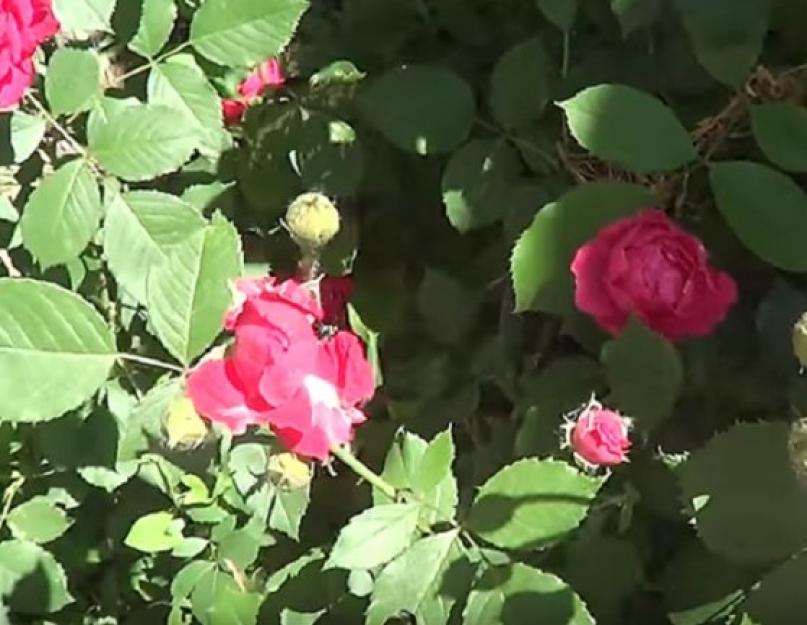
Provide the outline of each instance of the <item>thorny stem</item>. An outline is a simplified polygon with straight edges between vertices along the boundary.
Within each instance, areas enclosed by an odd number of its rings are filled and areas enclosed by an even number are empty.
[[[373,471],[356,457],[347,446],[334,445],[331,449],[331,453],[340,460],[358,475],[377,488],[393,501],[397,498],[398,493],[397,489],[387,482],[380,476]]]
[[[129,361],[144,365],[185,374],[185,370],[183,367],[162,361],[129,353],[119,353],[115,355],[119,360]]]

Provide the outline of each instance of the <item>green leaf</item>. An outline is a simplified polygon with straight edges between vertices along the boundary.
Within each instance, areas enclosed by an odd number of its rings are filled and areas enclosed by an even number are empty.
[[[189,596],[201,578],[216,570],[217,566],[214,562],[200,561],[191,561],[176,573],[171,583],[171,597],[176,604]]]
[[[762,150],[771,161],[783,169],[793,172],[807,172],[807,110],[790,102],[772,102],[753,106],[751,110],[752,127],[755,139]]]
[[[368,361],[373,369],[375,384],[377,388],[383,384],[383,373],[381,365],[380,350],[379,346],[380,338],[380,333],[375,331],[366,325],[356,309],[352,304],[348,304],[347,308],[348,312],[348,321],[351,331],[359,337],[365,345],[365,349]]]
[[[454,153],[449,161],[443,176],[442,183],[443,200],[448,218],[452,225],[461,232],[484,227],[501,220],[507,207],[504,202],[509,190],[519,177],[521,166],[517,152],[505,142],[488,140],[472,140]]]
[[[549,98],[549,71],[550,63],[540,38],[534,37],[512,47],[504,53],[495,66],[491,79],[491,110],[496,121],[506,129],[510,130],[524,126],[536,120],[542,115]]]
[[[659,16],[662,6],[662,0],[611,0],[611,8],[618,20],[624,37],[627,37],[637,30],[650,26]]]
[[[114,337],[98,313],[85,301],[70,291],[51,284],[24,279],[0,279],[0,371],[4,372],[0,379],[0,420],[34,422],[52,419],[77,406],[91,397],[105,381],[114,362],[115,346]]]
[[[458,534],[455,530],[422,538],[382,570],[375,583],[370,604],[367,613],[366,625],[383,625],[389,618],[404,612],[413,615],[419,625],[446,625],[453,606],[457,599],[450,586],[451,578],[456,571],[456,566],[462,562],[462,553],[457,542]]]
[[[428,445],[419,464],[415,478],[415,482],[420,492],[428,492],[436,487],[447,478],[451,476],[452,465],[455,457],[455,449],[450,429],[437,435]]]
[[[111,19],[117,0],[53,0],[53,9],[60,25],[60,32],[69,38],[85,38],[89,34],[96,31],[112,32]]]
[[[228,534],[219,542],[217,555],[220,562],[230,561],[240,570],[245,570],[254,563],[260,549],[262,536],[259,530],[251,524],[247,525]]]
[[[715,437],[691,455],[677,470],[685,500],[692,505],[698,533],[711,550],[724,556],[734,563],[765,564],[791,555],[807,546],[807,527],[802,521],[807,513],[807,498],[789,459],[789,424],[781,422],[739,424]]]
[[[146,303],[146,289],[148,277],[152,269],[165,263],[173,250],[193,235],[199,233],[205,226],[205,221],[197,210],[174,196],[156,191],[133,191],[115,195],[109,204],[104,226],[104,255],[117,282],[141,303]]]
[[[45,178],[30,196],[24,210],[20,223],[23,244],[37,259],[43,268],[67,262],[77,257],[85,248],[97,231],[103,212],[100,195],[96,181],[86,162],[82,160],[74,160],[62,166],[49,176]]]
[[[14,154],[14,159],[15,163],[21,163],[28,159],[39,146],[43,138],[47,128],[47,123],[42,117],[28,114],[20,110],[17,110],[12,113],[11,122],[11,141]]]
[[[467,137],[473,124],[475,109],[473,92],[466,82],[451,71],[441,67],[424,65],[412,65],[391,70],[375,81],[359,96],[359,106],[363,116],[389,140],[401,149],[423,155],[451,151]]]
[[[435,523],[453,520],[458,502],[458,491],[457,482],[450,470],[445,472],[442,480],[434,486],[430,485],[433,479],[425,474],[429,469],[423,468],[427,453],[432,445],[415,434],[401,431],[388,452],[381,477],[397,489],[411,490],[423,504],[420,516],[421,522],[430,525]],[[439,450],[445,445],[445,441],[437,443],[438,439],[447,435],[445,431],[432,440],[437,450],[430,452],[427,464],[435,467],[440,457],[445,458]],[[373,492],[373,503],[390,503],[391,500],[375,488]]]
[[[698,540],[678,551],[664,572],[663,583],[666,610],[673,625],[699,625],[711,622],[716,618],[732,613],[745,593],[744,588],[754,580],[753,574],[749,575],[749,571],[732,565],[709,551]]]
[[[255,65],[270,57],[279,55],[289,43],[303,14],[309,6],[307,0],[207,0],[196,13],[191,25],[190,41],[199,53],[216,63],[227,66],[248,66]]]
[[[32,615],[42,615],[56,612],[74,601],[68,590],[66,577],[63,569],[51,554],[34,543],[17,540],[0,542],[0,596],[5,598],[2,604],[8,607],[14,612]]]
[[[558,104],[564,110],[572,134],[576,140],[598,158],[616,163],[634,172],[641,173],[673,170],[695,159],[696,153],[689,135],[671,109],[651,95],[627,86],[611,84],[603,84],[585,89],[569,99]]]
[[[370,569],[390,561],[410,545],[413,541],[420,510],[418,504],[410,503],[377,505],[353,517],[341,531],[325,565],[326,568],[363,569]]]
[[[172,550],[183,540],[182,531],[185,522],[176,518],[169,512],[155,512],[143,516],[137,519],[131,527],[124,540],[124,544],[134,549],[148,553],[153,553]]]
[[[197,147],[205,154],[212,155],[218,154],[224,145],[222,135],[224,134],[220,100],[216,92],[191,55],[177,55],[155,66],[150,73],[147,86],[148,99],[150,104],[170,107],[184,117],[187,126],[195,130]]]
[[[89,147],[94,156],[107,171],[126,180],[135,181],[151,179],[178,169],[187,161],[198,141],[195,129],[183,116],[177,116],[175,109],[162,105],[143,105],[126,107],[110,116],[108,123],[97,128],[97,132],[89,133]]]
[[[177,10],[174,0],[143,0],[142,11],[138,30],[128,45],[131,50],[144,56],[150,58],[157,54],[167,43],[174,26],[174,22],[177,16]]]
[[[171,551],[172,556],[185,559],[194,558],[205,550],[208,546],[208,540],[200,537],[184,537]]]
[[[59,115],[79,112],[91,109],[95,101],[101,94],[101,65],[98,55],[92,51],[67,48],[58,48],[50,59],[45,81],[45,91],[51,110],[55,115]]]
[[[364,169],[364,158],[361,145],[353,128],[343,121],[329,118],[323,115],[315,114],[306,119],[301,129],[296,147],[289,154],[293,167],[300,177],[304,187],[317,189],[326,194],[336,196],[348,196],[354,193],[361,182]]]
[[[231,303],[230,281],[241,275],[243,267],[239,236],[234,227],[223,217],[215,215],[210,226],[194,234],[172,250],[166,261],[151,271],[147,281],[147,306],[156,333],[169,352],[184,364],[188,364],[208,347],[220,332],[223,316]]]
[[[46,497],[35,497],[11,510],[6,520],[13,536],[20,540],[28,540],[40,544],[51,542],[64,534],[71,524],[63,510],[57,507]]]
[[[804,581],[807,576],[807,554],[802,554],[784,563],[765,575],[758,586],[751,592],[744,606],[750,616],[761,624],[770,625],[801,625],[804,620],[804,615],[807,608],[807,598],[804,593]]]
[[[560,540],[563,536],[575,529],[585,516],[601,483],[599,479],[586,476],[561,461],[525,459],[505,467],[487,481],[478,492],[469,515],[469,527],[481,537],[499,547],[510,549],[540,549]]]
[[[807,248],[804,244],[803,233],[807,227],[807,197],[800,187],[790,178],[757,162],[720,162],[712,166],[710,177],[712,188],[718,208],[742,243],[750,250],[765,261],[785,270],[802,272],[807,271]]]
[[[632,319],[617,338],[604,346],[602,356],[613,403],[626,415],[636,420],[637,425],[645,431],[650,431],[671,415],[683,382],[683,367],[675,347],[663,338],[637,321]]]
[[[602,227],[619,218],[630,215],[653,204],[654,198],[648,189],[636,185],[614,182],[596,182],[579,186],[541,209],[515,245],[511,260],[511,272],[516,298],[516,313],[532,309],[555,313],[566,313],[574,310],[573,297],[573,280],[569,269],[576,250],[596,234]]]
[[[268,522],[270,528],[285,534],[294,540],[299,540],[299,534],[300,526],[310,503],[310,489],[308,485],[304,487],[287,490],[276,487]]]
[[[691,40],[698,60],[717,80],[734,87],[740,86],[759,57],[768,28],[770,0],[747,0],[739,4],[731,0],[713,0],[709,2],[698,0],[675,0],[675,4]]]
[[[570,31],[575,19],[578,5],[578,0],[536,0],[537,5],[548,20],[564,31]]]
[[[554,575],[540,571],[524,564],[491,568],[483,575],[470,595],[464,613],[464,625],[530,625],[537,623],[572,625],[594,625],[594,621],[583,603],[570,587]]]
[[[216,567],[207,571],[197,582],[191,594],[191,604],[194,615],[202,625],[256,625],[258,610],[262,600],[262,595],[242,590],[231,575],[221,572]]]

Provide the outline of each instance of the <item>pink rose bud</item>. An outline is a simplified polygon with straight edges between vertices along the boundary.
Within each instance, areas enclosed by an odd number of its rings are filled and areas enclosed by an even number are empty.
[[[572,448],[576,458],[584,464],[592,467],[603,466],[613,466],[621,464],[627,461],[627,453],[632,445],[629,439],[629,420],[622,416],[616,411],[603,407],[599,402],[592,400],[582,411],[574,422],[570,423],[566,433],[568,445]]]
[[[673,341],[708,335],[724,318],[737,299],[737,287],[731,276],[710,266],[707,261],[707,252],[701,241],[683,230],[661,210],[649,209],[632,216],[617,220],[600,230],[595,237],[578,249],[571,266],[576,285],[575,304],[582,311],[591,315],[601,327],[612,334],[618,334],[630,316],[635,316],[646,326]]]

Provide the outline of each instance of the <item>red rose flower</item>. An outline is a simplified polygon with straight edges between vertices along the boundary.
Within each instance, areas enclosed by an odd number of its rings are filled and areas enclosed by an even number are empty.
[[[342,328],[347,328],[347,304],[352,296],[354,289],[353,278],[349,276],[336,277],[326,276],[320,282],[320,295],[323,311],[323,320],[326,324]]]
[[[575,302],[579,309],[593,316],[600,326],[613,334],[618,333],[632,314],[645,325],[673,341],[709,334],[725,316],[737,299],[736,285],[730,275],[708,266],[706,249],[699,240],[681,229],[660,210],[647,209],[634,216],[621,219],[603,228],[596,236],[577,251],[571,266],[576,285]]]
[[[235,125],[241,122],[248,106],[242,100],[225,98],[221,100],[221,106],[222,114],[225,125],[230,126]]]
[[[33,56],[37,47],[44,41],[54,35],[58,31],[59,25],[52,11],[50,0],[0,0],[0,109],[12,107],[19,103],[28,87],[32,84],[34,76]]]
[[[236,301],[224,320],[224,327],[235,334],[235,343],[226,358],[203,361],[191,373],[187,382],[188,394],[199,413],[212,421],[223,424],[235,433],[243,433],[248,425],[256,424],[269,425],[290,450],[301,455],[326,460],[332,446],[350,441],[354,425],[366,419],[357,406],[370,398],[374,391],[372,370],[357,337],[349,332],[340,332],[330,340],[322,342],[314,330],[314,323],[322,321],[323,312],[313,295],[306,287],[292,280],[278,282],[271,277],[257,279],[244,279],[236,282]]]
[[[583,410],[575,422],[571,424],[568,443],[576,455],[584,464],[596,466],[614,466],[627,461],[627,453],[631,445],[628,435],[628,421],[617,412],[603,407],[597,402],[592,400]]]

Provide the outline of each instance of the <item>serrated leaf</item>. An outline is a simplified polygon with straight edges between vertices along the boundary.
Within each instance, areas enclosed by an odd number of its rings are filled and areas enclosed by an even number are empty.
[[[624,37],[626,37],[635,31],[649,26],[654,22],[659,15],[662,7],[662,0],[611,0],[611,9],[618,19]]]
[[[68,590],[66,577],[63,569],[53,556],[47,551],[33,543],[19,540],[11,540],[0,543],[0,597],[4,598],[3,605],[9,607],[13,612],[31,615],[42,615],[56,612],[74,601]]]
[[[428,492],[435,488],[452,474],[452,466],[455,456],[455,448],[450,428],[437,435],[428,445],[419,464],[414,481],[417,485],[419,492]]]
[[[555,313],[567,313],[574,310],[573,295],[573,283],[570,267],[574,255],[578,248],[597,233],[599,229],[618,218],[632,214],[652,204],[654,200],[648,189],[636,185],[614,182],[596,182],[579,186],[541,209],[516,243],[511,260],[511,272],[516,300],[516,313],[532,309]]]
[[[221,151],[224,144],[222,139],[223,125],[220,100],[216,92],[191,55],[177,55],[155,66],[150,73],[147,86],[148,100],[150,104],[168,106],[184,117],[188,126],[193,128],[197,136],[198,147],[203,153],[214,155]]]
[[[101,65],[98,55],[93,51],[68,48],[59,48],[50,59],[45,81],[45,91],[51,111],[56,115],[79,112],[89,110],[101,93]]]
[[[631,320],[616,339],[608,343],[603,349],[602,358],[613,404],[626,415],[636,420],[637,425],[645,431],[650,431],[671,414],[683,382],[683,367],[675,347],[662,337],[635,320]]]
[[[310,489],[308,483],[304,486],[287,491],[276,487],[268,522],[270,528],[283,533],[295,540],[299,540],[299,532],[301,524],[310,502]]]
[[[174,0],[143,0],[141,17],[137,32],[127,45],[130,49],[146,57],[152,57],[160,51],[166,44],[173,29],[177,14],[177,10]]]
[[[389,140],[401,149],[423,155],[451,151],[466,138],[473,124],[475,108],[472,90],[465,81],[452,72],[442,67],[423,65],[412,65],[391,70],[372,83],[359,97],[359,107],[365,118]]]
[[[757,163],[736,161],[715,163],[710,170],[710,179],[717,206],[736,235],[744,245],[763,260],[785,270],[803,272],[807,271],[807,253],[802,234],[807,226],[807,196],[792,179],[766,166]]]
[[[564,31],[570,31],[576,16],[578,4],[578,0],[536,0],[537,5],[548,20]]]
[[[262,536],[258,529],[250,524],[247,525],[228,534],[219,542],[217,554],[220,562],[225,563],[228,561],[235,565],[239,570],[245,570],[252,565],[258,555],[260,549]]]
[[[169,512],[155,512],[143,516],[137,519],[131,527],[124,540],[124,544],[134,549],[148,553],[156,553],[162,551],[169,551],[173,549],[183,540],[182,531],[184,522],[176,518]]]
[[[383,569],[374,584],[371,602],[367,612],[366,625],[383,625],[389,618],[404,612],[413,615],[419,625],[446,625],[453,606],[457,599],[456,591],[450,587],[449,578],[456,570],[456,565],[460,563],[462,556],[457,543],[458,531],[449,531],[421,539]]]
[[[507,208],[504,202],[508,192],[520,175],[521,166],[517,152],[505,142],[486,140],[473,140],[463,146],[452,155],[445,170],[442,181],[443,200],[450,223],[461,232],[484,227],[501,220]]]
[[[110,116],[108,122],[89,135],[90,151],[102,166],[109,172],[126,180],[135,181],[151,179],[178,169],[188,160],[198,140],[193,126],[183,117],[177,115],[174,109],[161,105],[143,105],[126,107]]]
[[[469,528],[486,540],[499,547],[511,549],[541,549],[557,541],[576,528],[585,516],[601,484],[600,480],[581,473],[561,461],[525,459],[505,467],[487,481],[478,492],[469,515]]]
[[[491,79],[491,109],[496,121],[506,129],[510,130],[524,126],[538,119],[542,114],[549,98],[549,71],[550,63],[540,38],[534,37],[512,47],[504,53],[495,66]]]
[[[190,596],[195,586],[203,577],[217,568],[216,563],[205,561],[191,561],[176,573],[171,583],[171,595],[174,602],[176,603]]]
[[[752,130],[757,143],[768,158],[775,164],[783,169],[793,172],[807,172],[807,110],[790,102],[771,102],[752,106],[751,110]]]
[[[349,60],[339,60],[331,63],[325,67],[319,70],[309,78],[309,84],[315,88],[321,86],[335,84],[349,84],[357,82],[364,78],[366,74],[357,68],[355,64]]]
[[[464,625],[531,625],[535,623],[554,623],[566,625],[596,625],[594,620],[580,599],[571,588],[558,577],[523,564],[491,568],[483,575],[470,595],[464,613]]]
[[[60,25],[60,32],[71,38],[84,38],[92,32],[101,31],[111,32],[111,18],[116,5],[116,0],[53,0],[53,9]]]
[[[73,293],[56,285],[19,278],[0,279],[0,370],[4,372],[0,379],[0,420],[30,422],[53,419],[90,398],[105,381],[114,362],[115,348],[114,337],[99,314],[85,301]]]
[[[190,41],[199,53],[216,63],[227,66],[248,66],[255,65],[269,57],[279,55],[290,41],[303,14],[308,8],[308,0],[207,0],[196,13],[191,24]]]
[[[222,319],[231,302],[230,281],[242,274],[243,263],[238,232],[224,217],[215,216],[211,225],[194,234],[172,250],[166,261],[150,272],[147,282],[147,305],[156,333],[168,351],[182,363],[187,364],[207,348],[221,330]]]
[[[807,608],[807,598],[804,593],[804,581],[807,576],[807,554],[802,553],[798,556],[787,561],[765,575],[761,580],[759,584],[749,595],[743,607],[754,620],[765,625],[801,625],[804,620],[804,615]]]
[[[10,510],[6,521],[14,537],[20,540],[29,540],[38,544],[48,543],[62,536],[67,530],[71,524],[63,510],[57,507],[47,497],[35,497]]]
[[[419,504],[409,503],[396,504],[379,505],[369,509],[352,518],[341,531],[325,565],[326,568],[363,569],[370,569],[390,561],[410,545],[414,538],[414,533],[417,526],[420,509]]]
[[[86,247],[98,229],[103,212],[100,194],[96,181],[86,162],[82,160],[74,160],[62,166],[43,180],[29,198],[20,221],[23,244],[37,259],[43,268],[67,262],[77,257]]]
[[[740,87],[760,54],[768,28],[770,0],[746,0],[739,4],[731,0],[713,0],[707,3],[696,0],[675,0],[675,4],[691,40],[698,60],[717,80],[733,87]]]
[[[47,129],[47,123],[42,117],[26,113],[20,110],[17,110],[12,113],[11,122],[11,141],[14,154],[14,159],[15,163],[21,163],[28,159],[36,150],[39,146]]]
[[[109,204],[104,226],[104,255],[116,280],[124,289],[141,303],[146,303],[147,278],[152,269],[166,262],[172,250],[205,227],[205,221],[197,210],[174,196],[156,191],[133,191],[115,195]]]
[[[739,424],[715,437],[691,455],[677,470],[685,499],[694,509],[694,517],[699,534],[710,549],[735,563],[763,564],[787,557],[807,546],[807,526],[801,521],[807,514],[807,498],[789,459],[789,424],[781,422]]]
[[[248,592],[241,588],[232,576],[214,568],[204,574],[197,582],[191,594],[191,605],[194,615],[202,625],[256,625],[258,609],[262,601],[262,596],[257,593]]]
[[[696,153],[689,135],[671,109],[651,95],[627,86],[612,84],[603,84],[585,89],[569,99],[558,104],[565,112],[571,133],[578,142],[598,158],[616,163],[634,172],[641,173],[673,170],[695,159]]]

